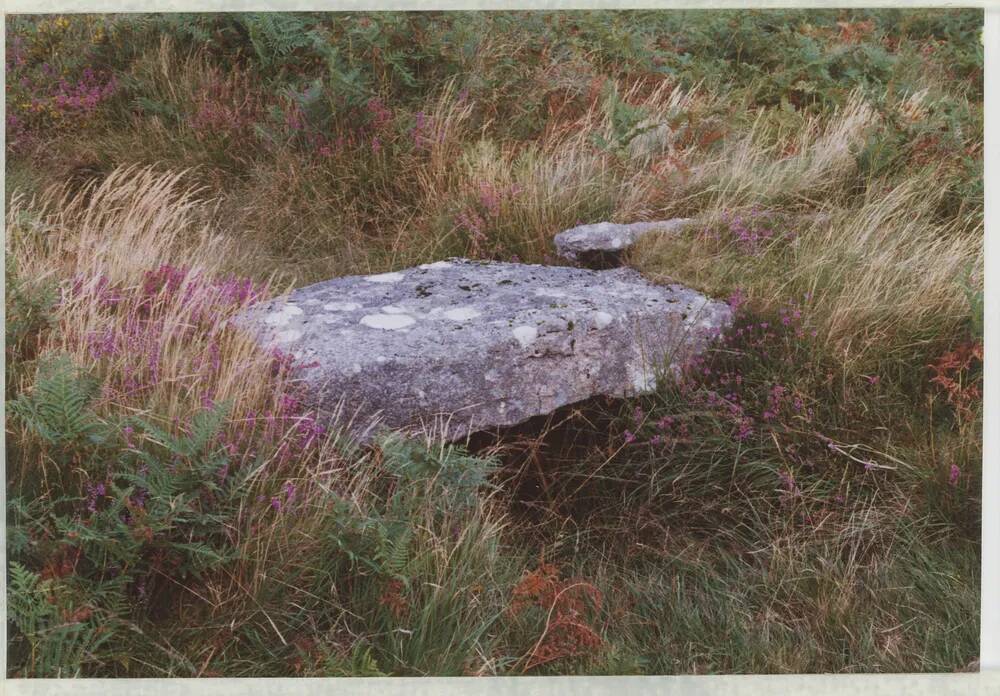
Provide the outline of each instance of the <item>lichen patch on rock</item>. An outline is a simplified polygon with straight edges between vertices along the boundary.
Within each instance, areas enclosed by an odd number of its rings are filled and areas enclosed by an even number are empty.
[[[400,273],[392,272],[382,274],[366,276],[365,280],[372,283],[396,283],[404,279],[404,275]]]
[[[480,316],[480,312],[473,307],[458,307],[444,311],[443,314],[446,318],[455,321],[467,321]]]
[[[371,314],[361,318],[360,323],[371,328],[387,330],[395,330],[404,328],[413,325],[416,321],[413,317],[403,314]]]
[[[523,348],[527,348],[537,339],[538,333],[537,329],[532,326],[525,325],[516,327],[512,333],[514,337]]]

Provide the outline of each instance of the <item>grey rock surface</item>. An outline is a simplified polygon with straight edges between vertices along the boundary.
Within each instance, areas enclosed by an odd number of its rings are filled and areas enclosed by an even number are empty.
[[[657,381],[701,349],[731,320],[729,307],[682,286],[655,286],[630,269],[599,271],[575,268],[453,259],[389,273],[337,278],[295,290],[287,296],[252,307],[237,320],[265,345],[295,355],[314,404],[323,414],[334,414],[342,402],[355,417],[350,429],[362,440],[379,424],[398,429],[433,427],[453,440],[472,432],[511,425],[597,395],[627,396],[653,389]]]
[[[625,224],[603,222],[578,226],[558,233],[554,238],[558,256],[585,266],[599,268],[610,268],[620,265],[622,252],[633,245],[643,236],[653,231],[668,233],[677,232],[692,221],[687,218],[676,218],[671,220]]]

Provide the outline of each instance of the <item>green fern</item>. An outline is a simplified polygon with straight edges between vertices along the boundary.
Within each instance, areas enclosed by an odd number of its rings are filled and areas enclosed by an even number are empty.
[[[640,107],[630,105],[620,97],[615,89],[609,89],[606,96],[606,108],[610,118],[612,131],[609,139],[597,133],[592,136],[595,144],[602,149],[618,154],[622,153],[635,138],[657,127],[657,123],[641,125],[647,117],[646,111]]]
[[[497,459],[471,456],[462,447],[451,445],[432,451],[424,446],[397,433],[386,435],[380,443],[385,468],[408,483],[400,488],[407,491],[421,490],[419,484],[423,484],[426,489],[427,499],[442,509],[464,507],[473,503],[478,493],[489,486],[489,476],[497,467]]]
[[[333,527],[329,535],[338,549],[353,563],[359,563],[380,574],[389,575],[408,582],[406,572],[413,559],[413,547],[421,521],[429,518],[439,520],[447,513],[460,513],[475,503],[477,494],[488,485],[488,477],[497,464],[495,460],[470,456],[460,446],[429,450],[426,446],[397,434],[390,434],[381,439],[382,464],[390,475],[391,491],[380,509],[360,513],[346,501],[338,500],[334,503]]]
[[[204,454],[208,447],[221,431],[231,409],[230,402],[221,402],[198,412],[191,419],[187,434],[175,435],[159,427],[151,421],[142,419],[134,419],[134,424],[141,428],[157,442],[165,447],[173,455],[189,458]]]
[[[90,407],[99,390],[98,381],[82,373],[75,367],[67,356],[61,355],[44,362],[39,366],[38,377],[31,392],[19,396],[11,405],[12,414],[19,418],[27,428],[48,444],[63,447],[85,440],[91,444],[103,444],[107,432]]]
[[[284,62],[298,49],[309,47],[313,43],[309,33],[310,23],[303,18],[291,13],[242,13],[233,18],[246,32],[261,67],[266,70],[270,69]]]
[[[19,563],[12,561],[9,567],[8,606],[9,618],[24,635],[31,636],[36,634],[55,616],[55,607],[45,600],[51,585],[51,581],[42,581],[39,575],[30,571]]]
[[[410,561],[410,549],[413,536],[413,531],[410,524],[403,522],[381,530],[380,546],[377,552],[376,558],[380,565],[380,569],[385,573],[406,580],[403,572]]]
[[[157,27],[185,40],[198,44],[206,45],[212,43],[213,35],[205,26],[210,26],[211,18],[201,14],[183,13],[158,15],[154,18],[147,15],[128,15],[129,20],[134,23],[141,31],[153,27],[155,21]]]
[[[68,677],[80,675],[83,664],[93,659],[97,649],[111,638],[112,630],[99,630],[96,623],[89,620],[66,620],[61,616],[58,603],[53,601],[55,587],[53,580],[44,580],[17,562],[11,562],[9,568],[8,607],[10,619],[19,632],[13,642],[27,642],[28,657],[24,662],[24,677]]]

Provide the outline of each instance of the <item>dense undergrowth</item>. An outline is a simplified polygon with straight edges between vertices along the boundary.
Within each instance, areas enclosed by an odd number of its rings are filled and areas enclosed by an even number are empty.
[[[947,671],[967,668],[978,655],[982,324],[982,12],[973,11],[464,13],[10,17],[7,26],[6,357],[9,670],[15,676],[273,676],[840,671]],[[679,281],[731,302],[738,320],[710,352],[645,398],[580,404],[499,434],[478,435],[462,446],[387,436],[361,449],[303,404],[291,356],[263,353],[225,320],[260,297],[337,274],[388,270],[452,255],[551,263],[551,236],[575,223],[682,216],[698,221],[680,236],[646,239],[628,259],[653,280]]]

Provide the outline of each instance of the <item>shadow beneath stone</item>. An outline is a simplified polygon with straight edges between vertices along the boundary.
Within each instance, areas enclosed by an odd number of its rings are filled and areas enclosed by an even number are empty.
[[[594,270],[607,270],[620,267],[624,264],[623,252],[618,251],[598,251],[581,252],[577,255],[576,264],[582,267]]]
[[[532,418],[518,425],[473,433],[469,437],[466,445],[470,453],[485,456],[496,456],[502,464],[494,479],[512,514],[541,521],[556,516],[586,517],[588,507],[589,489],[600,466],[618,448],[611,438],[613,423],[635,400],[600,396],[560,408],[549,414]]]

